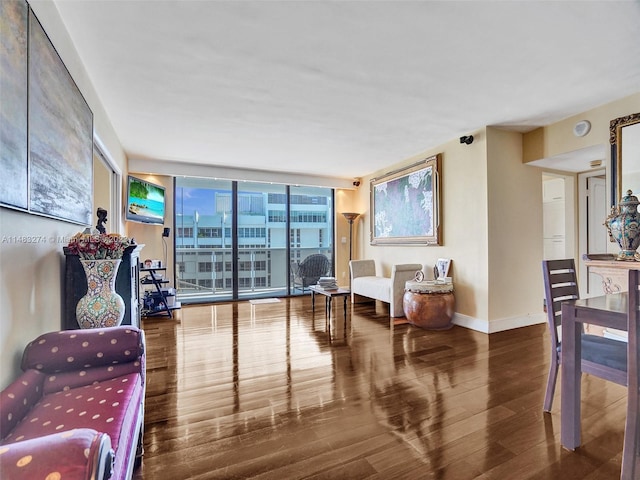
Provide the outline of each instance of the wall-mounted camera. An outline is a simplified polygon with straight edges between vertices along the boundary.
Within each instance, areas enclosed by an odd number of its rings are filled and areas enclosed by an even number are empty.
[[[473,143],[474,137],[471,135],[467,136],[464,136],[460,137],[460,143],[469,145]]]
[[[360,179],[354,179],[353,184],[353,186],[358,187],[359,187],[361,183]]]

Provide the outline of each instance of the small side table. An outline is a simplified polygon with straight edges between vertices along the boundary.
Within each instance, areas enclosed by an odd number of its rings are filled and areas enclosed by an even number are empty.
[[[405,285],[405,292],[403,298],[403,306],[406,318],[412,324],[425,329],[432,330],[445,330],[451,328],[453,325],[451,321],[453,316],[455,305],[455,300],[452,283],[443,283],[432,281],[425,281],[421,282],[413,281],[407,281]]]
[[[327,316],[327,320],[330,325],[331,307],[332,299],[335,297],[344,297],[344,317],[346,322],[347,312],[347,299],[350,294],[351,293],[349,289],[339,288],[335,290],[325,290],[315,285],[309,287],[312,294],[312,310],[315,310],[315,295],[320,294],[325,296],[325,312]]]

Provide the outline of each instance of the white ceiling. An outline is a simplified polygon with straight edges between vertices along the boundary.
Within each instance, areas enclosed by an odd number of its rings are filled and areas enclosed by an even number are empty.
[[[640,91],[640,1],[590,1],[178,1],[54,0],[63,20],[128,156],[133,157],[352,178],[360,177],[488,125],[527,130],[553,122]]]

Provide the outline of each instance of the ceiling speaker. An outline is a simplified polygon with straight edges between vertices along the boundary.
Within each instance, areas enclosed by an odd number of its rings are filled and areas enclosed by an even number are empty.
[[[591,128],[591,124],[588,120],[584,120],[577,122],[574,126],[573,131],[574,135],[578,137],[582,137],[588,134]]]

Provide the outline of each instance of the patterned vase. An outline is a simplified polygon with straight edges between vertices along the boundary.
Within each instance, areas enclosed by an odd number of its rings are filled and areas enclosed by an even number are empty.
[[[125,312],[125,303],[121,296],[115,292],[115,280],[121,259],[86,260],[80,259],[87,278],[87,293],[79,301],[76,308],[76,318],[80,328],[111,327],[121,325]]]
[[[628,190],[626,196],[624,196],[617,206],[612,207],[612,212],[605,221],[605,225],[609,231],[610,236],[616,240],[621,249],[616,260],[631,261],[635,261],[639,255],[635,252],[640,245],[640,216],[638,209],[639,202],[637,197],[633,195],[631,190]]]

